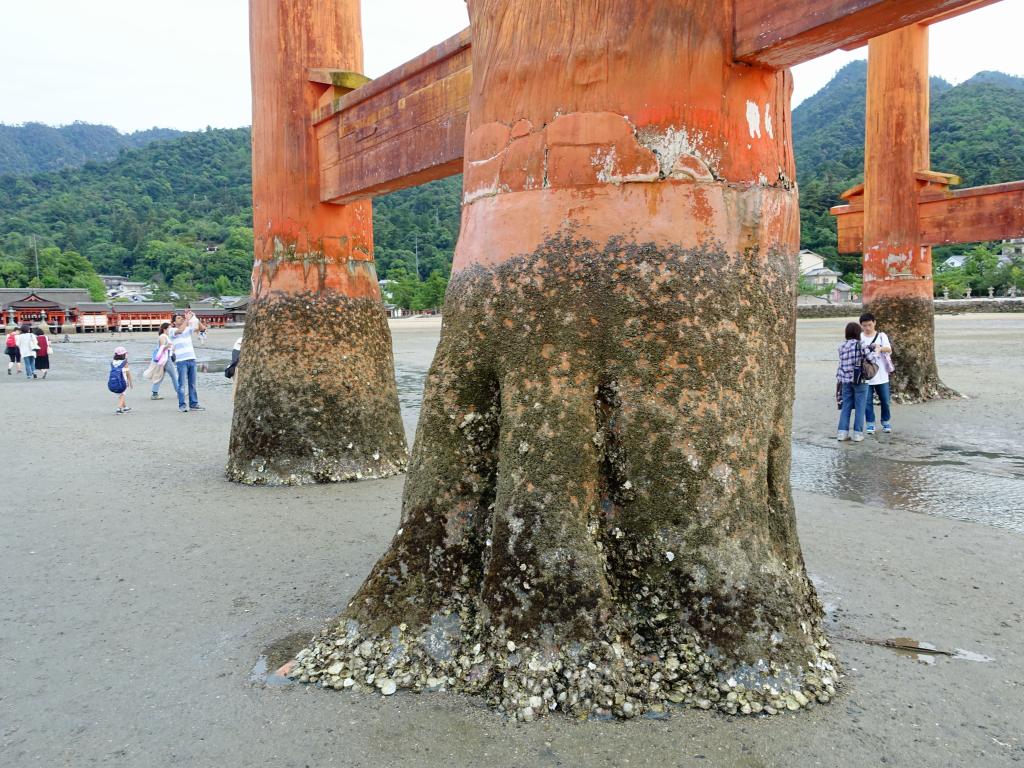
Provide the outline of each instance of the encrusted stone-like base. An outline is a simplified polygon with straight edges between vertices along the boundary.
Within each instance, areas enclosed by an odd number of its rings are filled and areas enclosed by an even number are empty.
[[[447,294],[442,337],[428,379],[403,505],[402,527],[337,624],[298,657],[297,678],[336,687],[373,685],[383,691],[440,687],[484,695],[498,709],[526,720],[556,709],[577,716],[632,716],[679,703],[737,713],[772,712],[827,701],[835,693],[836,665],[820,626],[821,607],[802,565],[789,486],[795,267],[793,253],[730,253],[713,244],[691,249],[614,239],[601,245],[568,234],[547,240],[534,254],[455,272]]]
[[[892,401],[901,404],[912,404],[931,400],[957,398],[959,394],[941,382],[937,369],[934,345],[934,302],[928,297],[914,297],[880,296],[872,299],[867,308],[877,317],[879,329],[886,332],[893,344],[893,358],[895,370],[890,376]]]
[[[651,622],[652,637],[643,637],[635,627],[608,625],[601,627],[602,640],[555,645],[511,640],[507,633],[453,613],[436,616],[428,627],[416,635],[404,624],[393,627],[389,633],[364,635],[355,621],[345,621],[314,639],[312,646],[300,652],[290,675],[300,681],[337,689],[376,690],[388,696],[401,687],[416,692],[446,690],[485,696],[490,705],[513,718],[528,722],[555,710],[579,718],[658,716],[673,706],[715,709],[728,714],[775,714],[827,703],[836,695],[839,673],[825,636],[816,630],[814,658],[800,668],[768,662],[734,666],[724,662],[713,647],[693,632],[659,631],[656,619]]]
[[[229,480],[254,485],[292,485],[388,477],[406,470],[408,456],[394,377],[391,341],[384,313],[379,301],[331,294],[273,294],[250,304],[239,368],[227,474]]]

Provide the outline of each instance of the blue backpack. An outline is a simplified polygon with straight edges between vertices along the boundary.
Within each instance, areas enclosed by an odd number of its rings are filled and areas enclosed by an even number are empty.
[[[127,382],[124,373],[124,365],[116,366],[111,363],[107,386],[111,393],[120,394],[126,391],[127,387]]]

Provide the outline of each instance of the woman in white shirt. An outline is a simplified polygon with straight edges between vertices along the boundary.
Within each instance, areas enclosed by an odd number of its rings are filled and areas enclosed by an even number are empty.
[[[881,408],[881,420],[883,433],[891,433],[890,385],[886,359],[892,352],[891,342],[885,333],[876,330],[876,318],[872,313],[866,312],[859,317],[862,328],[861,341],[869,357],[878,367],[876,375],[867,382],[868,386],[865,409],[866,434],[871,435],[875,434],[874,397],[877,393]]]
[[[165,322],[160,325],[158,340],[158,354],[163,354],[165,358],[163,369],[165,376],[169,377],[176,393],[178,387],[176,367],[175,363],[172,359],[173,345],[171,341],[169,332],[170,322]],[[160,386],[163,380],[163,376],[153,383],[151,390],[151,400],[159,400],[163,398],[159,394]]]

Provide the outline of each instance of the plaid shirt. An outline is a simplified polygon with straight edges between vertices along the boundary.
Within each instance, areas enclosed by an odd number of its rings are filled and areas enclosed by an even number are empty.
[[[836,374],[836,380],[841,383],[855,383],[860,381],[860,367],[864,357],[864,350],[859,340],[848,339],[838,348],[839,354],[839,363]]]

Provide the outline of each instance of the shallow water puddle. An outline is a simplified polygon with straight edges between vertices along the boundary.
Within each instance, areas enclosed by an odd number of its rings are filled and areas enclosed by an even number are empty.
[[[277,671],[268,673],[268,659],[266,655],[260,655],[249,676],[249,682],[256,684],[262,684],[271,687],[290,685],[293,681],[289,678],[276,672]]]
[[[883,461],[874,451],[855,451],[825,447],[798,441],[793,441],[791,479],[794,488],[856,502],[980,523],[1024,533],[1024,507],[1019,501],[1024,495],[1024,474],[1017,467],[1024,467],[1024,457],[958,449],[948,445],[939,448],[939,454],[924,459],[900,459],[888,454]],[[967,459],[991,461],[991,471],[985,471],[985,465],[969,464]]]
[[[308,644],[314,633],[313,631],[300,631],[289,635],[273,642],[262,652],[250,673],[249,679],[251,683],[264,685],[272,687],[289,685],[294,682],[283,673],[283,667],[291,662],[294,656],[304,647]]]

